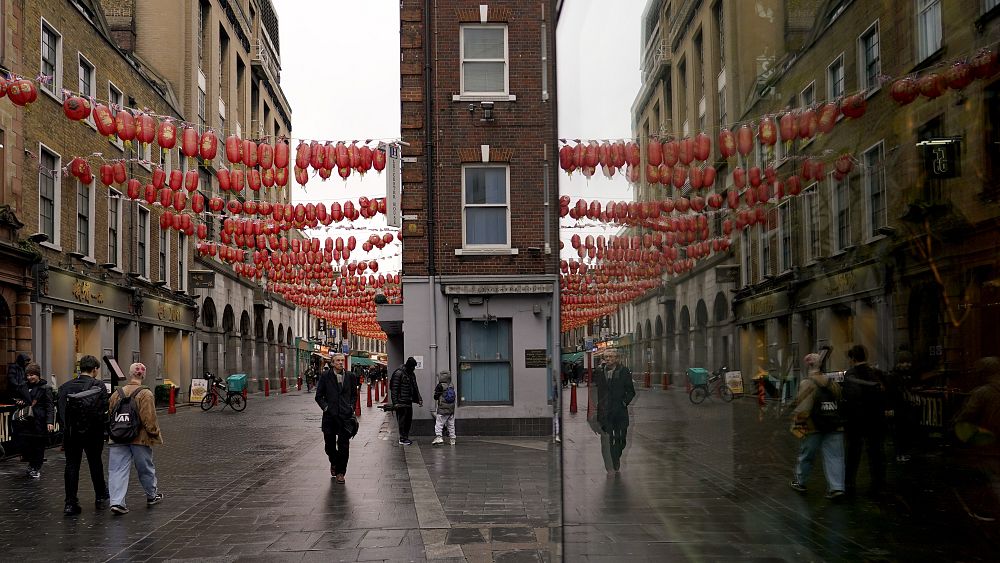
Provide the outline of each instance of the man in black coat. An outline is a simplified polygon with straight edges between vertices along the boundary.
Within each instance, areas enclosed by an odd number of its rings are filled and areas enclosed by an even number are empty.
[[[330,470],[337,483],[344,484],[349,457],[350,440],[357,432],[358,424],[355,414],[355,403],[357,399],[357,377],[345,367],[345,355],[335,354],[332,359],[332,369],[324,370],[317,383],[315,399],[323,411],[322,424],[326,452],[331,465]]]
[[[845,482],[848,495],[856,491],[856,478],[863,449],[867,452],[870,471],[872,493],[881,493],[885,483],[884,441],[886,429],[885,406],[885,374],[867,363],[867,349],[859,344],[851,347],[847,354],[853,366],[845,372],[843,390],[845,405],[845,431],[846,447]]]
[[[31,402],[31,400],[26,379],[25,367],[31,362],[29,355],[22,353],[18,353],[14,363],[9,364],[7,372],[7,392],[11,401],[19,407],[21,407]]]
[[[629,422],[628,406],[636,395],[633,384],[631,371],[626,367],[618,363],[618,349],[610,348],[603,353],[605,362],[602,369],[596,375],[595,382],[597,394],[597,421],[602,432],[602,451],[609,476],[619,472],[621,457],[626,445],[627,430]]]
[[[399,438],[398,443],[402,445],[411,445],[412,441],[408,438],[412,420],[412,402],[422,406],[422,400],[415,376],[414,369],[418,362],[412,357],[408,357],[404,365],[396,369],[392,375],[390,382],[390,391],[391,399],[397,419],[399,428]]]
[[[103,459],[103,448],[107,440],[107,427],[106,420],[110,396],[104,384],[98,377],[100,364],[96,357],[86,354],[79,361],[80,376],[61,384],[58,391],[58,417],[64,435],[63,446],[66,458],[64,473],[66,495],[64,513],[68,515],[80,514],[81,510],[77,496],[78,490],[80,469],[84,453],[86,453],[91,479],[95,494],[95,506],[97,510],[103,510],[109,507],[109,492],[105,478]],[[69,395],[90,391],[95,388],[100,388],[98,404],[93,410],[94,417],[103,419],[100,424],[92,423],[83,428],[67,416]]]

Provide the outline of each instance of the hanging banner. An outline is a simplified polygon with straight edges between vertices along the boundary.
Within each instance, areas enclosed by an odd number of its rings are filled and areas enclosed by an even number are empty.
[[[387,225],[398,228],[401,227],[401,214],[400,207],[401,185],[401,147],[397,144],[380,144],[380,147],[384,149],[386,153],[386,217]]]

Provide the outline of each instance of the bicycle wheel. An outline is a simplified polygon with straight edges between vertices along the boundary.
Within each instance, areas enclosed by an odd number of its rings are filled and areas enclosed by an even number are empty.
[[[708,391],[706,387],[701,385],[698,385],[693,388],[690,393],[689,396],[690,401],[694,404],[699,404],[703,402],[708,395]]]
[[[200,406],[203,411],[207,411],[213,408],[214,404],[213,397],[212,393],[207,393],[203,398],[200,404]]]
[[[726,402],[730,402],[734,399],[734,395],[732,391],[728,385],[723,385],[720,389],[721,398]]]
[[[243,394],[234,394],[229,397],[228,401],[233,410],[238,412],[242,412],[246,407],[246,402],[242,395]]]

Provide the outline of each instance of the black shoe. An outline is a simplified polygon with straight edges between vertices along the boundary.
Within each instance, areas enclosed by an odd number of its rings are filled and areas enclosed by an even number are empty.
[[[792,480],[789,486],[794,490],[798,492],[803,493],[807,491],[807,488],[797,480]]]
[[[147,497],[147,506],[152,506],[157,504],[161,502],[164,497],[163,493],[157,492],[154,497]]]
[[[110,503],[110,498],[105,498],[103,499],[99,499],[95,501],[95,506],[96,510],[104,510],[108,508]]]
[[[844,496],[845,496],[845,492],[840,490],[834,490],[829,492],[825,496],[825,498],[831,500],[836,500]]]
[[[77,504],[66,504],[64,510],[64,515],[77,515],[82,512],[82,508]]]

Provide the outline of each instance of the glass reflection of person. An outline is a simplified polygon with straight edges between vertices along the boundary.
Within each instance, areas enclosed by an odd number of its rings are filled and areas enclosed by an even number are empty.
[[[629,422],[628,406],[636,396],[630,370],[619,363],[619,352],[612,348],[606,350],[603,355],[603,366],[596,374],[595,381],[597,400],[597,421],[601,431],[602,451],[606,469],[610,477],[620,471],[621,456],[626,446],[626,439]]]

